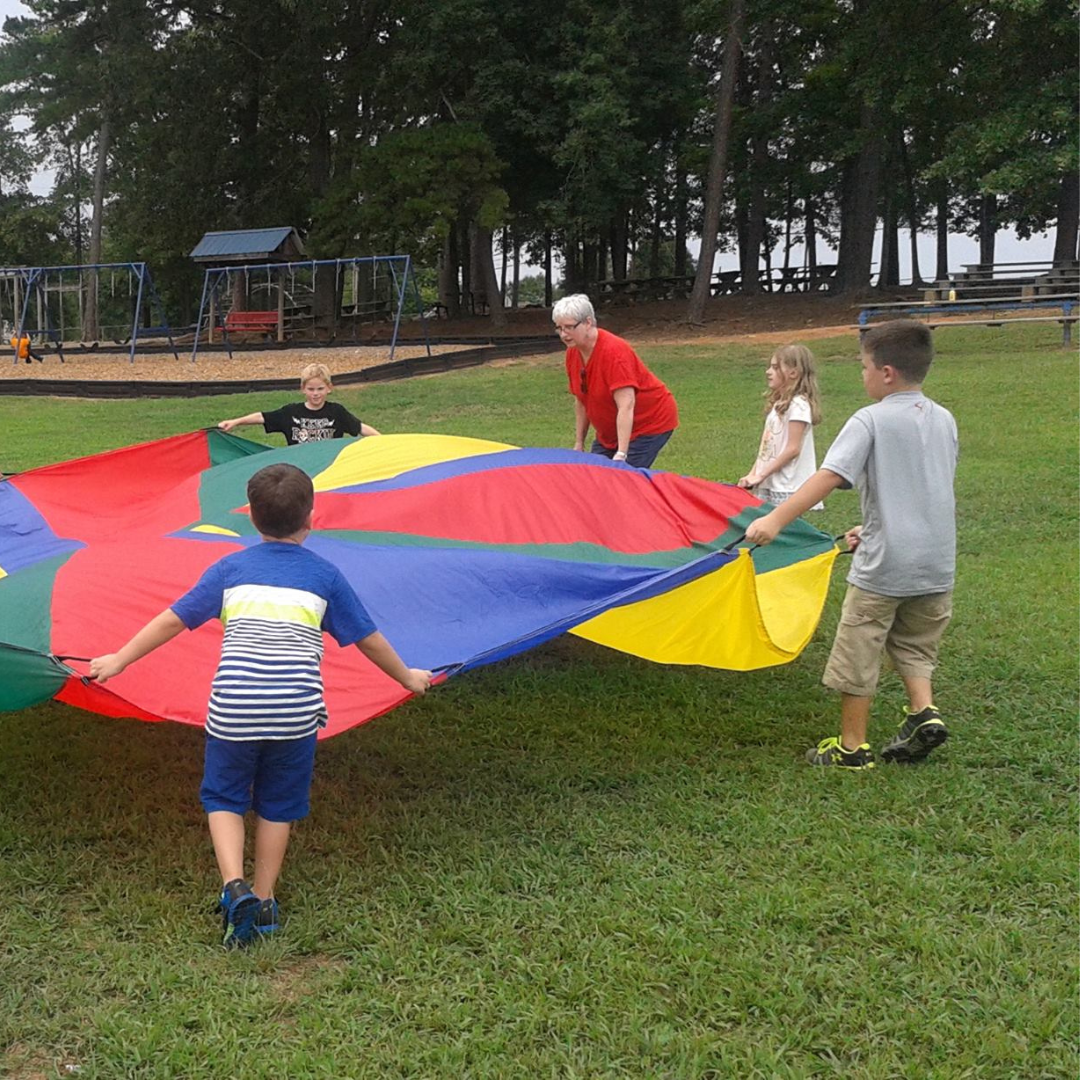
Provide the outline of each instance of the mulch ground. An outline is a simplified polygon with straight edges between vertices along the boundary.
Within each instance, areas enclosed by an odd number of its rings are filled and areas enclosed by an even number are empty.
[[[41,363],[15,363],[9,354],[0,365],[0,379],[123,381],[214,382],[264,379],[295,379],[301,369],[309,363],[323,363],[335,374],[360,371],[392,361],[388,344],[371,346],[292,348],[254,350],[234,349],[231,359],[226,352],[200,352],[193,363],[190,357],[190,347],[179,351],[179,360],[168,352],[137,353],[132,362],[127,351],[86,350],[65,347],[63,364],[55,352],[45,352]],[[392,356],[395,361],[427,355],[424,346],[399,345]],[[463,350],[471,346],[455,344],[432,346],[433,355]]]

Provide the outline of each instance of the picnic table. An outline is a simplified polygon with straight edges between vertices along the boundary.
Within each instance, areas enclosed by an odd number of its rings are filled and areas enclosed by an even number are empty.
[[[600,300],[615,303],[628,303],[687,298],[691,293],[695,279],[693,275],[671,275],[645,278],[608,279],[596,282],[596,294]]]
[[[668,275],[655,277],[600,280],[593,287],[595,296],[602,302],[617,304],[688,298],[693,290],[695,275]],[[777,268],[760,279],[765,292],[820,292],[829,290],[835,278],[837,269],[836,264],[824,264],[813,268],[801,267]],[[711,296],[716,297],[736,294],[741,291],[742,279],[741,270],[727,270],[714,273],[711,284]]]
[[[769,291],[780,293],[789,292],[813,292],[828,291],[831,287],[836,275],[837,268],[836,264],[823,264],[815,267],[798,267],[776,268],[772,270],[770,278],[766,279]]]
[[[714,274],[711,291],[713,297],[737,294],[741,286],[741,273],[738,269],[730,271],[722,271]]]

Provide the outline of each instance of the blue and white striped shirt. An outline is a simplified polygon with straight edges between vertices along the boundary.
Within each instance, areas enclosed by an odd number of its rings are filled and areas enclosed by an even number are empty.
[[[212,684],[206,727],[208,733],[230,741],[306,738],[327,722],[321,668],[324,629],[343,646],[354,644],[377,629],[345,577],[332,563],[296,544],[267,541],[223,558],[207,569],[196,585],[171,608],[190,630],[213,618],[220,618],[225,628],[220,662]]]

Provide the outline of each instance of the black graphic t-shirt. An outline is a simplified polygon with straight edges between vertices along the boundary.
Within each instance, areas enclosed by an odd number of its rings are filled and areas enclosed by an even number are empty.
[[[340,404],[326,401],[319,410],[310,410],[304,402],[285,406],[273,411],[264,413],[264,428],[267,433],[277,432],[284,435],[289,445],[340,438],[347,434],[355,436],[361,433],[361,421]]]

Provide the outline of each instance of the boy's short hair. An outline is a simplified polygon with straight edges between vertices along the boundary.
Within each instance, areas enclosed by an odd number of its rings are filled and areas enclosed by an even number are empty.
[[[862,336],[861,349],[876,367],[891,366],[909,383],[921,384],[930,368],[933,358],[933,343],[931,330],[926,324],[913,320],[895,320],[873,327]]]
[[[279,538],[291,536],[307,526],[314,502],[314,490],[311,478],[296,466],[284,462],[264,467],[251,476],[247,485],[247,495],[251,520],[261,535]]]
[[[325,382],[329,388],[333,386],[332,381],[331,374],[327,366],[321,363],[313,363],[304,367],[300,373],[300,384],[301,388],[311,379],[318,378]]]

